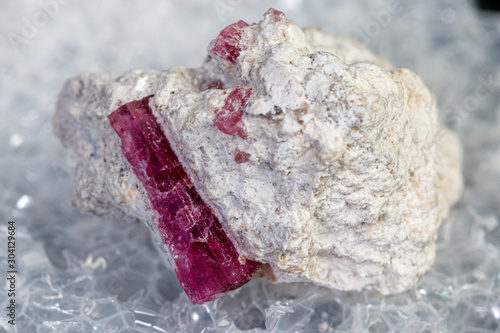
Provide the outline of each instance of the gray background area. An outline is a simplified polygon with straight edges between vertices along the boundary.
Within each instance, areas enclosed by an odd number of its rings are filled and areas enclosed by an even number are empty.
[[[108,332],[343,332],[500,332],[500,138],[500,16],[476,12],[470,2],[462,0],[326,1],[287,0],[271,1],[229,0],[156,0],[142,1],[120,0],[93,1],[75,0],[0,0],[0,277],[3,282],[7,273],[7,220],[16,220],[16,250],[18,270],[16,327],[8,325],[5,310],[8,301],[6,283],[0,282],[0,332]],[[459,134],[464,146],[466,188],[462,199],[452,210],[439,235],[437,260],[431,271],[421,278],[414,289],[396,296],[384,297],[374,293],[329,291],[309,284],[276,285],[258,279],[214,302],[193,306],[182,291],[174,275],[153,247],[148,231],[140,224],[125,224],[102,217],[80,215],[71,205],[75,156],[63,148],[52,133],[52,118],[58,93],[66,78],[88,71],[125,71],[132,68],[165,69],[178,64],[194,67],[202,62],[209,42],[227,25],[242,18],[249,23],[259,20],[269,7],[280,9],[302,26],[318,26],[339,34],[354,37],[398,66],[407,66],[420,74],[436,94],[443,121]]]

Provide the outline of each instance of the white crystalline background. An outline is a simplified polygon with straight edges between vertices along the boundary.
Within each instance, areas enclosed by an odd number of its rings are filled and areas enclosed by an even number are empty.
[[[82,0],[0,0],[0,247],[1,279],[5,282],[7,253],[6,240],[7,221],[14,219],[17,225],[17,259],[19,267],[17,291],[17,326],[7,324],[4,310],[0,311],[0,332],[290,332],[500,332],[500,119],[500,17],[477,12],[471,2],[461,0],[383,1],[277,0],[273,1],[213,0],[86,1]],[[395,66],[407,66],[421,75],[436,95],[444,122],[459,134],[465,150],[464,172],[466,187],[462,199],[452,210],[439,235],[437,260],[431,271],[422,277],[413,290],[387,298],[371,292],[337,292],[306,284],[275,284],[258,279],[214,302],[193,306],[183,292],[172,271],[156,251],[143,224],[125,224],[105,218],[80,215],[71,205],[75,159],[52,134],[52,116],[57,95],[65,79],[83,72],[124,71],[132,68],[163,69],[179,64],[195,68],[202,62],[208,43],[225,26],[240,19],[250,22],[258,21],[269,7],[280,9],[302,26],[319,26],[338,34],[355,37],[377,53],[391,60]],[[0,283],[0,308],[5,309],[8,301],[6,283]],[[50,7],[51,16],[40,15],[44,4],[56,4]],[[39,25],[30,31],[27,22]],[[23,37],[27,38],[13,42],[14,35]]]

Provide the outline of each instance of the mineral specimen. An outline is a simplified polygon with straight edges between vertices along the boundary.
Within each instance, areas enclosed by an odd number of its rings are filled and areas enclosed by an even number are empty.
[[[270,9],[261,22],[249,25],[241,21],[226,27],[208,48],[209,56],[199,69],[175,67],[163,72],[134,70],[121,76],[110,74],[84,74],[67,82],[60,96],[55,122],[56,132],[64,143],[78,153],[80,160],[76,176],[78,206],[85,210],[139,219],[147,223],[161,249],[173,257],[180,280],[193,302],[213,299],[248,280],[260,263],[265,263],[267,273],[275,281],[309,281],[320,285],[347,290],[373,288],[384,294],[397,293],[412,286],[434,261],[436,231],[461,192],[461,149],[457,137],[443,126],[439,120],[435,98],[419,77],[408,69],[394,67],[354,41],[332,35],[316,28],[303,30],[278,11]],[[197,254],[189,259],[188,246],[195,248]],[[196,226],[196,232],[186,230]]]

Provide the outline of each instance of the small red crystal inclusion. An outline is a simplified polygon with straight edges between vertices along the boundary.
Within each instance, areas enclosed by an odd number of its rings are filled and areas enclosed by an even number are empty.
[[[211,49],[211,53],[233,64],[236,64],[236,60],[239,56],[241,51],[240,41],[242,34],[244,28],[249,26],[249,24],[241,20],[228,26],[222,30],[216,39],[213,48]]]
[[[145,188],[158,220],[157,226],[161,234],[163,241],[167,244],[176,264],[176,275],[193,304],[197,304],[216,299],[228,292],[238,288],[248,282],[259,267],[261,263],[242,258],[222,228],[219,221],[210,208],[201,198],[157,122],[149,106],[149,96],[141,100],[127,103],[110,114],[108,118],[121,140],[122,152],[132,166],[134,172]]]
[[[234,159],[236,163],[240,164],[248,162],[251,155],[248,153],[237,148],[236,148],[234,152]]]
[[[247,134],[245,126],[243,122],[244,108],[248,100],[251,96],[252,92],[250,88],[237,87],[231,92],[225,100],[223,107],[217,110],[216,111],[216,115],[214,123],[219,130],[224,133],[230,135],[236,135],[244,139],[247,137]]]

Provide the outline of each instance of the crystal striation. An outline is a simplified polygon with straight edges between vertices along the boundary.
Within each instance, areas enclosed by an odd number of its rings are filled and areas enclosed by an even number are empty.
[[[182,166],[154,117],[148,105],[151,95],[140,100],[125,104],[109,115],[110,122],[121,139],[123,154],[131,164],[135,173],[147,191],[152,207],[158,215],[158,225],[163,241],[168,245],[176,265],[176,274],[191,301],[195,304],[213,300],[232,290],[238,288],[249,281],[261,263],[242,258],[238,253],[208,205],[204,203]]]

